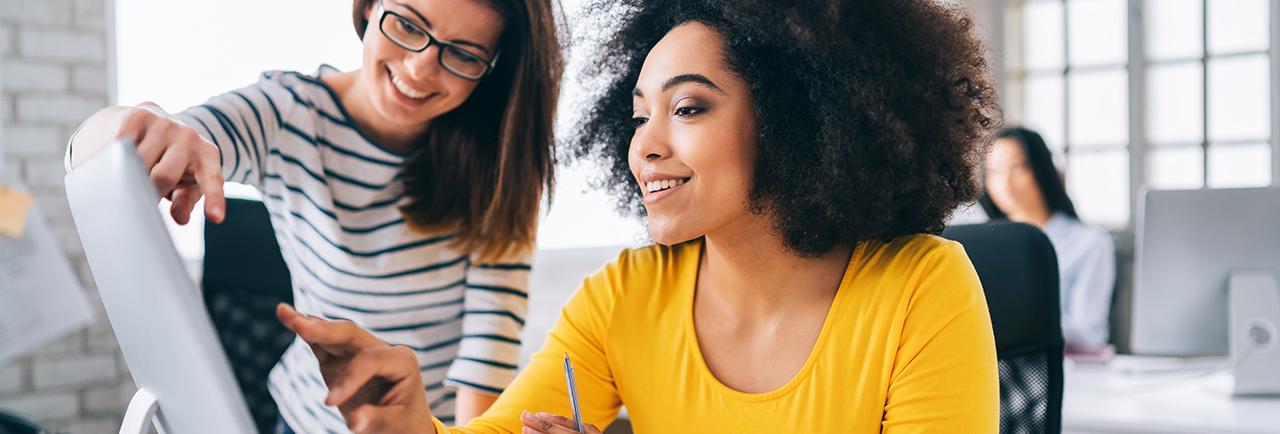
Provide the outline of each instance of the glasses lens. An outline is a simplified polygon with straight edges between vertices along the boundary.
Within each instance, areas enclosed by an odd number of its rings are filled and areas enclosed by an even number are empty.
[[[478,78],[484,75],[488,67],[488,61],[481,57],[464,49],[457,47],[442,47],[442,62],[450,69],[458,74],[468,78]]]
[[[393,13],[388,13],[381,22],[381,29],[386,36],[394,42],[408,49],[417,50],[424,48],[429,44],[430,38],[424,31],[410,20]]]

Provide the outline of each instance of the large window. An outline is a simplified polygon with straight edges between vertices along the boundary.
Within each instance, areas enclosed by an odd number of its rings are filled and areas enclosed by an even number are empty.
[[[1146,0],[1146,93],[1148,154],[1146,180],[1153,188],[1178,188],[1252,186],[1269,184],[1271,176],[1270,150],[1271,124],[1269,37],[1269,8],[1266,0]]]
[[[1027,0],[1010,2],[1006,100],[1009,120],[1040,131],[1059,155],[1069,190],[1084,220],[1119,228],[1129,224],[1138,189],[1258,186],[1270,184],[1273,175],[1273,131],[1270,41],[1271,10],[1268,0]]]

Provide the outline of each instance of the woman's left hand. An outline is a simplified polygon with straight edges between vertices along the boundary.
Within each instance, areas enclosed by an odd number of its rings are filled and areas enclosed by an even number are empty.
[[[523,426],[523,434],[579,434],[577,430],[574,421],[565,417],[541,412],[535,413],[523,411],[520,418]],[[584,424],[585,431],[580,434],[602,434],[601,430],[590,424]]]

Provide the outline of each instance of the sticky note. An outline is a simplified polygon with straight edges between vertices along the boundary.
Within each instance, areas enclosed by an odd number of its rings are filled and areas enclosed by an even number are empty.
[[[24,192],[0,186],[0,235],[16,238],[20,238],[24,228],[27,215],[32,202],[32,197]]]

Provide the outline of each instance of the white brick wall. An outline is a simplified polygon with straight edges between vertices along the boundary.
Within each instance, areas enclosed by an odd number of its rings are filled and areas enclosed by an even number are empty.
[[[72,90],[88,94],[107,95],[107,75],[105,69],[100,66],[78,66],[73,69],[70,86]]]
[[[34,388],[39,389],[80,388],[102,385],[111,385],[116,381],[117,365],[117,358],[112,354],[81,357],[67,358],[50,358],[46,360],[37,359],[33,371]],[[77,352],[83,351],[83,346],[78,346]]]
[[[8,55],[11,51],[11,42],[13,38],[10,35],[10,31],[8,27],[0,25],[0,55]]]
[[[99,109],[103,107],[106,99],[101,96],[88,96],[65,92],[52,93],[40,92],[34,92],[30,94],[18,96],[15,113],[18,121],[33,124],[72,126],[76,125]]]
[[[38,420],[50,420],[69,419],[77,416],[79,408],[79,398],[77,393],[73,391],[63,391],[59,392],[38,392],[20,395],[0,400],[0,407],[17,414]]]
[[[71,23],[73,17],[72,12],[72,3],[68,0],[47,0],[35,1],[13,0],[4,0],[3,6],[0,10],[0,18],[7,22],[20,22],[24,24],[45,25],[55,25],[66,26]]]
[[[45,59],[70,62],[86,63],[105,60],[104,32],[97,30],[86,31],[54,28],[50,29],[44,29],[23,30],[19,32],[19,55],[34,59]]]
[[[3,91],[39,91],[58,92],[65,91],[68,85],[68,71],[65,66],[41,62],[34,62],[17,59],[4,62],[3,69],[0,73],[3,78]]]
[[[57,157],[61,154],[58,149],[48,146],[49,143],[56,143],[63,139],[63,133],[58,127],[26,125],[6,125],[3,130],[3,134],[0,138],[4,150],[10,157],[24,157],[38,159],[46,159],[50,157]],[[9,75],[2,75],[7,85]]]
[[[20,391],[27,387],[26,382],[27,377],[26,372],[26,364],[20,363],[0,368],[0,394],[6,394],[15,393]]]
[[[0,410],[30,418],[48,429],[75,434],[116,432],[127,401],[134,389],[92,283],[64,196],[62,159],[65,143],[80,121],[108,103],[106,12],[112,0],[0,0],[0,162],[0,181],[20,179],[35,196],[37,205],[44,215],[100,316],[96,323],[6,365],[0,365]]]

